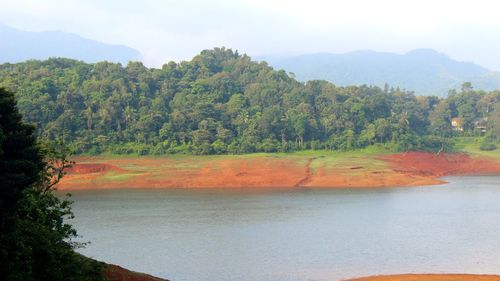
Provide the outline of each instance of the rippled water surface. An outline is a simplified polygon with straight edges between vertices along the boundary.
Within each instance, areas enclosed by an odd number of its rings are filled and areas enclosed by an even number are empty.
[[[84,191],[73,192],[75,219],[73,223],[85,240],[93,242],[79,252],[106,262],[118,264],[130,269],[168,278],[173,281],[279,281],[334,280],[363,275],[411,272],[439,272],[500,273],[500,176],[448,177],[449,184],[440,186],[390,189],[346,190],[313,190],[309,189],[264,191],[223,190],[130,190]]]

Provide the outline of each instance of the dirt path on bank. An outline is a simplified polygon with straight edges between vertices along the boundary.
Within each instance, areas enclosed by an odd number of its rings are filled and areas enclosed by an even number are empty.
[[[353,156],[345,155],[341,157],[329,156],[314,157],[281,155],[236,156],[150,157],[124,157],[116,158],[94,157],[78,157],[74,159],[77,163],[69,172],[57,187],[62,190],[114,188],[298,188],[302,187],[319,188],[362,188],[415,186],[439,184],[444,182],[440,177],[450,175],[485,174],[500,173],[500,163],[492,159],[472,157],[462,153],[452,154],[442,153],[438,155],[424,152],[410,152],[381,156]]]
[[[311,178],[313,174],[311,168],[312,161],[317,158],[311,158],[307,161],[305,171],[306,169],[306,174],[304,178],[303,178],[298,182],[293,186],[295,187],[302,187],[307,185],[307,183],[311,181]]]

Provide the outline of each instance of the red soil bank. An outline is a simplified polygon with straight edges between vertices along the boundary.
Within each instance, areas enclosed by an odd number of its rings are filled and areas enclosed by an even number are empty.
[[[491,159],[483,158],[472,158],[466,154],[461,153],[451,154],[436,154],[421,152],[407,152],[409,153],[396,154],[383,157],[382,158],[390,163],[394,171],[405,174],[418,175],[432,177],[440,177],[448,175],[486,174],[495,173],[500,172],[500,163]]]
[[[96,163],[90,164],[85,163],[81,164],[76,164],[71,167],[67,169],[67,172],[71,174],[82,174],[99,173],[103,173],[111,171],[119,172],[123,172],[124,170],[115,166],[107,164],[101,163]]]
[[[201,158],[184,158],[178,159],[140,157],[134,158],[86,158],[76,159],[77,164],[71,169],[59,185],[59,189],[142,188],[291,188],[303,187],[346,188],[393,187],[430,185],[444,183],[438,177],[452,175],[500,173],[500,162],[487,158],[473,158],[465,154],[450,154],[442,153],[438,155],[424,152],[409,152],[398,154],[388,155],[377,158],[366,158],[355,159],[357,165],[317,166],[311,168],[314,158],[263,157]],[[368,165],[372,161],[380,164]],[[367,164],[365,169],[363,163]]]
[[[168,281],[167,279],[163,279],[159,278],[149,275],[135,272],[128,270],[116,265],[106,264],[104,271],[104,276],[107,280],[112,281]]]
[[[219,188],[268,187],[273,188],[292,187],[303,178],[306,169],[301,163],[297,163],[288,159],[269,158],[229,159],[221,159],[205,161],[201,163],[188,159],[176,160],[145,158],[123,159],[93,159],[94,163],[84,163],[75,165],[63,179],[58,188],[62,190],[69,189],[129,188]],[[113,174],[115,178],[121,175],[125,177],[124,179],[114,180],[106,176]],[[133,169],[121,168],[133,166]]]

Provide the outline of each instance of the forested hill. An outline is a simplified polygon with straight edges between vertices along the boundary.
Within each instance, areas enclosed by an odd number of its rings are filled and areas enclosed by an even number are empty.
[[[465,82],[472,82],[478,89],[491,90],[500,89],[500,72],[495,72],[474,63],[457,61],[443,54],[431,49],[417,49],[402,55],[393,53],[369,51],[358,51],[341,54],[313,54],[277,59],[262,57],[274,67],[294,73],[299,81],[318,79],[323,79],[339,85],[360,85],[365,84],[382,86],[386,83],[414,91],[419,94],[426,95],[446,96],[450,88],[460,89],[461,84]]]
[[[449,146],[449,137],[456,134],[479,134],[477,119],[487,122],[489,139],[499,139],[500,92],[476,92],[466,83],[461,92],[453,93],[446,99],[431,97],[417,97],[410,93],[396,89],[365,86],[339,87],[324,81],[312,81],[301,83],[290,77],[283,71],[275,71],[264,62],[256,63],[248,57],[224,48],[203,51],[190,61],[178,63],[169,62],[160,69],[150,69],[137,62],[124,66],[107,62],[91,64],[63,58],[0,65],[0,86],[16,92],[19,108],[26,121],[36,124],[40,135],[51,139],[62,138],[79,153],[99,153],[103,152],[151,154],[180,153],[212,154],[217,153],[242,153],[260,151],[285,151],[305,149],[351,149],[377,143],[391,143],[403,150],[421,148],[440,150]],[[452,130],[451,117],[460,117],[462,130]]]

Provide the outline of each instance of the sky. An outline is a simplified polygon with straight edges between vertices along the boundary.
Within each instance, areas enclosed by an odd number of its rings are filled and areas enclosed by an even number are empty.
[[[74,33],[90,39],[112,44],[121,44],[140,50],[145,65],[157,67],[168,61],[188,60],[204,49],[225,46],[253,56],[288,56],[313,53],[342,53],[357,50],[368,50],[402,53],[418,48],[431,48],[444,53],[457,60],[477,63],[494,70],[500,71],[500,0],[486,0],[463,1],[457,0],[261,0],[144,0],[138,1],[112,0],[0,0],[0,23],[29,31],[59,30]]]

